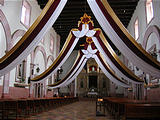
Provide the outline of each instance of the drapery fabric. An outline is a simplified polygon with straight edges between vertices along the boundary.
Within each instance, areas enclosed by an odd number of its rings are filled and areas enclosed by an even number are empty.
[[[55,73],[58,68],[60,68],[67,59],[73,50],[77,43],[80,37],[81,38],[85,36],[91,37],[95,35],[94,34],[97,32],[89,29],[89,25],[87,24],[82,24],[81,27],[80,31],[79,29],[72,29],[62,49],[60,52],[60,53],[56,59],[55,61],[54,59],[54,61],[50,67],[41,74],[30,80],[33,82],[39,82],[44,80],[48,78],[51,74]]]
[[[59,68],[60,68],[70,55],[71,54],[79,39],[80,38],[77,38],[73,35],[72,30],[71,31],[68,37],[67,38],[67,39],[62,49],[57,57],[53,62],[50,67],[41,74],[30,80],[33,82],[43,81],[44,80],[48,78],[51,74],[55,73],[58,69]]]
[[[7,52],[5,56],[3,56],[0,60],[0,76],[1,76],[9,72],[10,71],[15,67],[31,53],[41,40],[49,28],[51,28],[54,23],[58,17],[65,5],[67,1],[68,0],[49,0],[45,7],[42,11],[40,15],[36,20],[25,34],[21,39],[11,50]]]
[[[106,0],[87,0],[88,3],[90,7],[96,18],[106,34],[107,34],[110,39],[114,44],[129,61],[130,61],[136,66],[146,73],[150,73],[149,74],[158,78],[160,77],[160,63],[156,60],[152,58],[152,56],[147,53],[135,40],[129,33],[125,28],[116,15]]]
[[[51,85],[48,85],[50,89],[51,88],[56,88],[65,86],[69,84],[74,80],[75,80],[75,79],[81,71],[86,63],[86,61],[90,58],[94,58],[99,66],[107,77],[113,82],[116,83],[116,84],[124,87],[127,88],[130,86],[127,84],[122,80],[116,76],[116,75],[103,59],[99,53],[100,52],[96,49],[92,49],[92,46],[89,44],[86,50],[82,50],[81,55],[78,55],[76,60],[73,66],[72,67],[72,68],[64,78],[58,82],[55,83]],[[83,60],[80,60],[81,59]]]
[[[49,85],[49,87],[51,87],[55,88],[60,87],[66,83],[66,81],[69,81],[67,80],[73,76],[73,75],[78,69],[81,65],[84,60],[84,57],[82,52],[79,52],[75,61],[72,67],[68,73],[63,79],[64,80],[61,80],[52,85]]]
[[[142,80],[133,73],[129,68],[124,65],[114,51],[111,47],[100,29],[96,29],[94,30],[98,32],[96,33],[94,38],[93,36],[92,39],[95,44],[95,45],[100,52],[102,55],[103,53],[104,58],[110,66],[116,73],[119,76],[124,79],[137,84],[142,84],[143,82],[143,80]]]
[[[98,52],[97,55],[94,55],[94,58],[99,66],[103,72],[110,80],[116,84],[121,86],[127,88],[130,86],[128,85],[118,77],[116,75],[114,72],[113,70],[112,72],[112,70],[101,56]]]

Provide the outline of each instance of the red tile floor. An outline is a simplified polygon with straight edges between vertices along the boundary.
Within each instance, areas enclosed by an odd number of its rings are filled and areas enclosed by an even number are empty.
[[[95,101],[81,101],[77,102],[67,105],[60,107],[57,108],[50,111],[39,114],[35,116],[31,116],[30,118],[27,118],[27,120],[114,120],[113,117],[111,117],[106,111],[106,116],[104,117],[100,116],[96,117],[96,105]]]

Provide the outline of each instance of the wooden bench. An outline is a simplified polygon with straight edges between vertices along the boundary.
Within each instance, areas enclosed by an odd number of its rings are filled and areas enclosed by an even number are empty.
[[[140,118],[138,119],[143,118],[152,119],[156,119],[158,120],[158,117],[160,120],[160,104],[125,104],[125,109],[123,117],[123,120],[126,120],[128,118]]]
[[[0,99],[0,119],[22,119],[31,115],[39,114],[40,113],[48,110],[51,109],[55,108],[55,106],[58,107],[67,104],[77,101],[78,101],[78,98],[70,97],[65,98],[63,97],[59,97],[57,98],[45,98],[39,99],[41,98],[29,99]],[[67,101],[69,102],[66,102]]]
[[[106,109],[111,113],[111,115],[115,116],[115,118],[120,119],[122,116],[124,119],[129,118],[133,118],[131,117],[135,118],[136,117],[132,117],[134,116],[138,117],[136,116],[141,113],[142,114],[140,118],[147,118],[147,114],[148,115],[148,118],[152,118],[156,117],[156,118],[160,116],[156,116],[157,111],[156,110],[158,109],[160,114],[160,102],[158,101],[153,101],[137,100],[133,100],[125,98],[115,98],[110,97],[108,98],[104,98],[105,104]],[[152,113],[150,113],[155,115],[153,116],[148,114],[145,112],[149,109],[151,110],[152,107]],[[134,115],[132,116],[132,110],[135,111],[132,109],[136,109],[135,112],[133,112]],[[142,111],[138,113],[137,112],[139,108],[140,111]],[[138,114],[137,115],[135,114],[137,113]],[[134,106],[135,108],[132,107]],[[142,110],[143,109],[145,110]]]

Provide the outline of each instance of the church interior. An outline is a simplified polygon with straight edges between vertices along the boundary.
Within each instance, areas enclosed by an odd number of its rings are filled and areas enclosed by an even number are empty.
[[[5,120],[11,119],[22,120],[113,120],[160,120],[160,28],[159,20],[160,14],[160,1],[156,0],[12,0],[0,0],[0,119]]]

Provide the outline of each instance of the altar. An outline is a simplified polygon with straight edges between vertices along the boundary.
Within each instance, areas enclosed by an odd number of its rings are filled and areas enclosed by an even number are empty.
[[[91,88],[87,94],[89,98],[90,96],[92,98],[93,97],[97,97],[98,93],[95,88]]]

